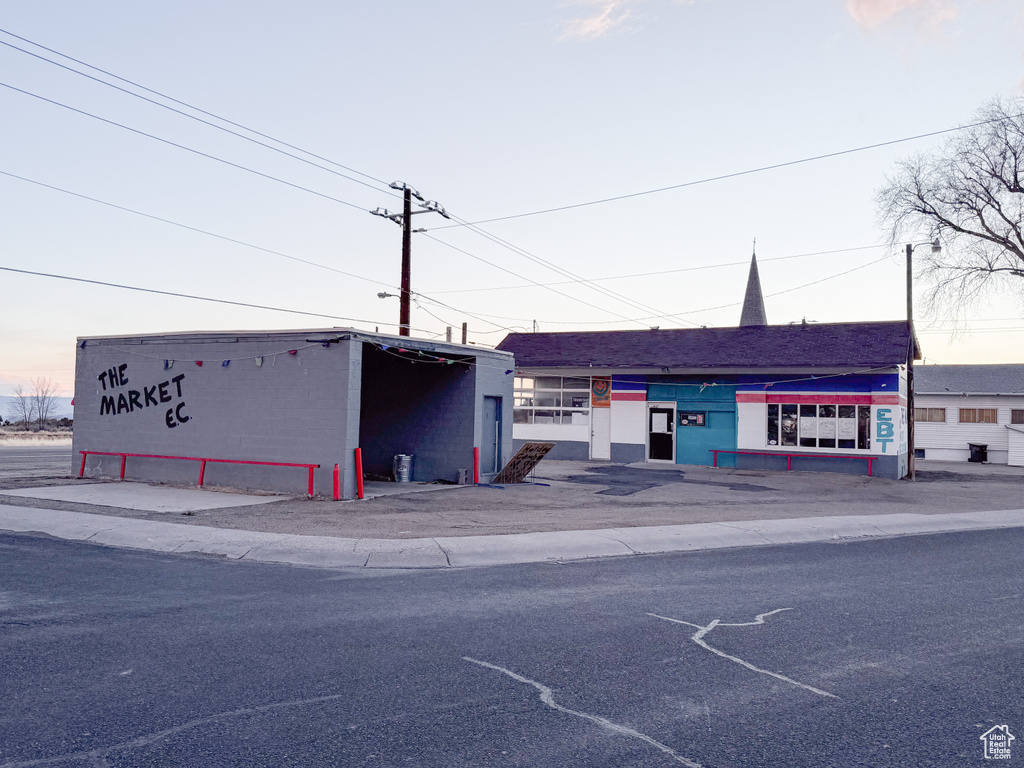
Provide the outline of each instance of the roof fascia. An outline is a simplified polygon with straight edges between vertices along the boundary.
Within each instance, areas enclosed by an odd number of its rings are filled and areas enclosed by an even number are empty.
[[[804,367],[750,368],[711,367],[695,368],[618,368],[600,367],[516,366],[516,374],[557,375],[573,377],[587,376],[634,375],[676,376],[681,375],[762,375],[769,374],[790,375],[795,374],[826,375],[858,373],[883,373],[898,369],[900,362],[876,366],[855,366],[820,368]]]

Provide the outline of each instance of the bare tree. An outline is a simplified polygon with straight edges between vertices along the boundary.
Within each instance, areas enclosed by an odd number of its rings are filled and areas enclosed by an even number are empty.
[[[34,419],[35,414],[34,407],[34,401],[31,395],[25,392],[22,384],[17,384],[14,389],[14,402],[13,411],[15,424],[21,423],[24,430],[28,430],[31,423]]]
[[[943,245],[941,253],[924,254],[921,272],[932,287],[928,303],[932,313],[956,316],[991,289],[1007,286],[1024,299],[1024,97],[1006,100],[995,99],[980,110],[974,123],[957,132],[934,152],[904,159],[877,195],[879,211],[893,244],[938,237]]]
[[[48,378],[40,377],[33,380],[31,399],[35,417],[39,430],[45,429],[46,422],[53,414],[56,404],[56,400],[59,389],[57,383]]]

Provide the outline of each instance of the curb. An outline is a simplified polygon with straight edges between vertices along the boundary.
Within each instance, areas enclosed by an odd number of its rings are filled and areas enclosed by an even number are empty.
[[[164,553],[186,553],[216,555],[235,560],[332,568],[421,569],[474,567],[728,548],[817,542],[1018,527],[1024,527],[1024,510],[928,515],[909,513],[882,515],[839,516],[538,533],[407,539],[360,539],[257,532],[184,525],[85,513],[0,505],[0,530],[25,533],[35,532],[69,540]]]

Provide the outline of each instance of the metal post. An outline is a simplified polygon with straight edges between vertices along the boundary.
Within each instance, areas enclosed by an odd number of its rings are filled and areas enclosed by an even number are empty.
[[[462,339],[461,344],[466,345],[467,343],[467,338],[468,324],[465,322],[463,322],[462,327]]]
[[[446,341],[447,343],[451,343],[452,339],[452,327],[447,325],[446,330]]]
[[[410,336],[410,303],[411,249],[411,228],[412,224],[411,197],[412,190],[407,185],[403,191],[403,215],[402,222],[403,232],[401,278],[400,305],[400,319],[399,336]]]

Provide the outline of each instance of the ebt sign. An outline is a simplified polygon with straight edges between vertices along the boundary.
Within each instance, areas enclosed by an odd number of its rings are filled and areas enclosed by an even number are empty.
[[[892,414],[893,408],[878,408],[875,413],[875,440],[877,444],[881,445],[881,453],[894,453],[895,450],[890,451],[889,446],[896,440],[896,426]]]

